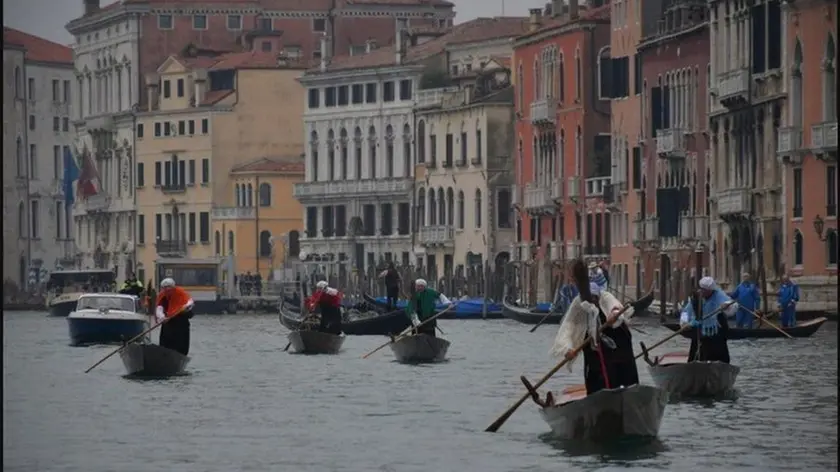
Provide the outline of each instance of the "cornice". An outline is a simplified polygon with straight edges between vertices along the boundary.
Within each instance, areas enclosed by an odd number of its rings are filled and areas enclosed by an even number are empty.
[[[599,24],[609,24],[609,20],[584,19],[570,24],[569,23],[555,27],[552,27],[542,31],[535,32],[519,38],[514,43],[514,48],[518,48],[529,45],[534,44],[563,35],[574,32],[594,29]]]
[[[298,79],[301,84],[305,86],[313,85],[342,84],[357,81],[360,79],[380,79],[384,76],[398,76],[417,75],[422,73],[424,66],[420,65],[401,65],[399,66],[394,66],[372,67],[356,69],[321,72],[313,72],[303,76]]]

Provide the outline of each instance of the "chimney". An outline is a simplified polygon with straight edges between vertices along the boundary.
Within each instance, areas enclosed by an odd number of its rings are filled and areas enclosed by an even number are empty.
[[[542,9],[538,8],[533,8],[529,10],[530,17],[529,22],[529,31],[533,32],[540,28],[541,23]]]
[[[571,20],[575,20],[577,19],[579,15],[578,4],[578,0],[570,0],[569,9],[569,16]]]
[[[145,83],[147,90],[147,106],[148,104],[147,110],[152,111],[156,109],[158,104],[159,82],[159,76],[154,73],[149,73],[145,75]]]
[[[100,0],[84,0],[84,16],[88,16],[93,14],[99,11],[100,7]]]
[[[564,1],[562,0],[552,0],[552,15],[553,17],[557,17],[563,14],[564,5]]]
[[[199,69],[194,71],[194,76],[193,80],[194,84],[194,98],[193,100],[195,108],[199,106],[203,100],[207,89],[207,71],[204,69]]]
[[[321,56],[320,68],[321,72],[325,72],[330,60],[329,41],[329,37],[325,32],[321,38],[320,46]]]
[[[405,44],[404,37],[407,27],[407,21],[403,18],[398,18],[396,21],[396,34],[395,38],[396,60],[396,64],[398,65],[402,64],[405,53]]]

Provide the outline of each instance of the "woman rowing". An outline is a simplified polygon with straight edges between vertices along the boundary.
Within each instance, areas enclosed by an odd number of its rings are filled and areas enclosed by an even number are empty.
[[[699,282],[699,291],[683,309],[680,315],[680,326],[690,325],[696,332],[691,338],[691,343],[689,351],[689,361],[717,361],[729,363],[730,359],[727,341],[729,328],[727,316],[735,315],[739,308],[726,293],[718,287],[714,279],[710,277],[703,277]],[[719,311],[716,316],[711,316],[715,311]]]

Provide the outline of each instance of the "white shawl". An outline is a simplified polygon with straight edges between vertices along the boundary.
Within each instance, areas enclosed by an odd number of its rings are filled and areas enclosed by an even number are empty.
[[[588,333],[593,345],[597,345],[599,338],[600,323],[597,308],[590,303],[581,301],[579,294],[573,300],[564,316],[551,349],[551,354],[558,358],[563,358],[570,352],[582,344]],[[623,306],[614,295],[605,290],[598,297],[598,303],[601,309],[607,316],[621,310]],[[616,327],[627,321],[633,314],[633,308],[629,307],[615,322],[612,326]],[[566,363],[570,372],[577,356]]]

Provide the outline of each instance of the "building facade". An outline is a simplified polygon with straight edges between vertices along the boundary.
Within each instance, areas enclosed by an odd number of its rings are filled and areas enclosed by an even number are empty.
[[[798,310],[828,310],[837,308],[837,269],[838,257],[837,212],[838,186],[837,161],[837,44],[837,3],[821,1],[787,2],[782,8],[784,40],[783,67],[787,72],[788,107],[781,117],[782,126],[778,129],[777,150],[783,164],[784,202],[783,267],[800,285],[802,299]]]
[[[558,264],[583,256],[591,260],[607,258],[611,244],[611,222],[602,197],[610,182],[609,100],[602,100],[599,96],[596,56],[609,44],[609,6],[580,12],[574,0],[566,9],[556,2],[556,14],[535,9],[530,10],[531,31],[516,40],[513,64],[516,69],[516,188],[512,199],[518,210],[517,235],[519,253],[514,258],[525,261],[553,261]],[[538,266],[531,296],[543,301],[549,297],[552,267],[545,263]]]
[[[187,55],[168,58],[155,73],[146,76],[148,111],[137,113],[137,249],[139,270],[152,275],[156,263],[185,259],[217,262],[232,254],[236,273],[261,271],[266,278],[274,255],[270,243],[283,232],[301,229],[299,205],[291,197],[291,188],[286,179],[298,177],[303,148],[302,103],[303,89],[297,80],[304,70],[295,63],[279,63],[275,54],[252,51],[210,56]],[[265,169],[271,176],[251,182],[263,167],[253,167],[253,162],[278,164]],[[262,218],[285,218],[281,225],[263,223]],[[286,208],[277,214],[276,207]]]
[[[711,209],[709,202],[711,171],[708,158],[709,140],[707,113],[708,103],[708,68],[710,52],[705,2],[684,1],[668,3],[660,12],[659,17],[645,18],[655,22],[657,29],[651,29],[638,46],[638,62],[644,65],[640,78],[641,84],[642,111],[638,126],[644,143],[641,163],[634,158],[622,171],[624,178],[631,182],[630,187],[643,205],[633,219],[633,245],[639,250],[640,282],[643,289],[660,282],[658,275],[664,269],[668,285],[664,288],[674,296],[686,296],[696,280],[696,252],[703,252],[703,265],[708,272],[708,253],[711,248],[709,213]],[[622,156],[630,157],[629,149],[622,149]]]
[[[73,196],[65,197],[65,154],[69,153],[75,132],[71,129],[71,84],[74,79],[72,49],[10,28],[4,28],[4,215],[8,217],[4,230],[4,281],[11,281],[19,288],[34,288],[34,284],[45,282],[47,273],[73,264],[75,253],[68,198]]]

